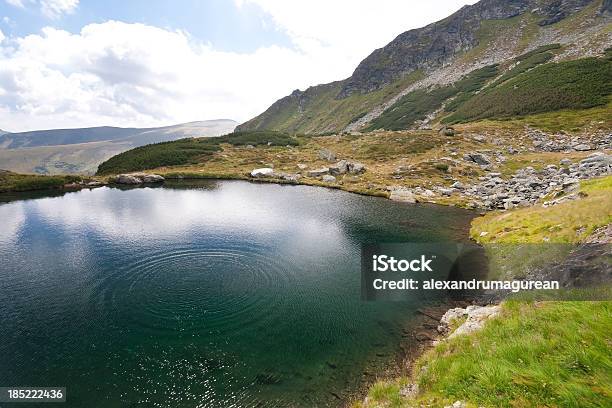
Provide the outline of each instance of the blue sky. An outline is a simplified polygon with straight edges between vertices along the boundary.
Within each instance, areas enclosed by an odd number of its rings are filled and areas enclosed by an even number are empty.
[[[0,129],[15,131],[49,128],[111,125],[118,126],[159,126],[198,120],[224,118],[245,121],[266,109],[271,103],[297,89],[348,77],[359,62],[375,49],[383,46],[404,31],[422,26],[445,17],[466,4],[473,4],[476,0],[239,0],[121,0],[0,0]]]
[[[236,2],[225,0],[210,0],[206,1],[184,0],[178,2],[159,0],[125,0],[81,1],[74,11],[51,19],[41,11],[39,7],[16,7],[4,1],[0,0],[0,15],[11,20],[0,22],[0,29],[7,35],[20,37],[38,32],[44,27],[49,25],[77,34],[83,26],[92,23],[102,23],[109,20],[115,20],[131,23],[140,23],[175,30],[185,30],[198,39],[215,44],[218,49],[226,51],[251,52],[262,46],[279,45],[289,47],[293,46],[290,37],[276,26],[271,16],[255,4],[245,4],[239,7]]]

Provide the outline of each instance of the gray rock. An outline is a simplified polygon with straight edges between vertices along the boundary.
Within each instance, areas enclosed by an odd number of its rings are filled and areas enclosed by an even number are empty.
[[[464,160],[475,163],[479,165],[483,166],[491,164],[491,161],[489,157],[481,153],[472,152],[464,155]]]
[[[145,174],[140,177],[143,183],[157,183],[162,182],[165,180],[162,176],[154,174]]]
[[[118,184],[134,185],[143,183],[141,182],[143,181],[139,178],[129,174],[121,174],[116,177],[115,182]]]
[[[587,144],[580,144],[573,146],[574,150],[579,151],[586,151],[593,150],[591,146]]]
[[[354,162],[348,162],[348,172],[351,174],[360,174],[366,171],[366,167],[362,163]]]
[[[325,167],[317,169],[315,169],[305,172],[308,177],[319,177],[329,173],[329,168]]]
[[[335,183],[337,178],[332,175],[323,175],[322,180],[323,182],[330,183]]]
[[[333,152],[329,150],[324,148],[324,149],[319,150],[318,155],[319,159],[324,160],[331,162],[335,161],[336,159],[336,154]]]
[[[563,158],[565,159],[561,159],[559,163],[564,166],[568,166],[572,164],[572,160],[567,158]]]
[[[330,166],[329,169],[330,174],[335,175],[339,175],[344,174],[349,171],[348,170],[349,168],[348,164],[349,164],[346,160],[342,160],[335,164]]]
[[[396,201],[410,203],[416,203],[416,198],[412,191],[406,188],[397,188],[392,190],[389,199]]]
[[[444,126],[437,132],[440,134],[446,136],[453,136],[455,135],[455,131],[454,128],[448,126]]]
[[[301,170],[304,170],[308,168],[309,167],[305,164],[299,163],[298,165],[297,163],[297,167]]]
[[[268,177],[272,177],[274,174],[274,169],[270,168],[258,168],[260,169],[255,169],[250,173],[251,177],[258,178]]]

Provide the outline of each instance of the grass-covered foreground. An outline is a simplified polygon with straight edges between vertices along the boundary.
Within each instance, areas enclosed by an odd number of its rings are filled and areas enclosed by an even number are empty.
[[[50,176],[28,175],[14,173],[0,170],[0,192],[16,192],[37,190],[56,189],[61,188],[66,184],[76,182],[80,180],[80,177],[71,175],[59,176]]]
[[[612,306],[610,302],[545,302],[541,303],[505,302],[500,317],[489,322],[483,330],[470,336],[459,336],[441,343],[427,353],[418,361],[415,371],[421,395],[413,401],[400,396],[399,390],[410,381],[406,378],[390,382],[380,382],[371,387],[366,404],[357,402],[356,407],[402,407],[425,406],[441,407],[459,400],[468,402],[469,406],[504,407],[605,407],[612,403],[612,367],[611,348]]]
[[[471,335],[446,339],[420,357],[415,363],[410,377],[378,382],[372,386],[365,401],[355,403],[355,407],[411,407],[420,406],[443,407],[462,400],[472,407],[612,407],[612,301],[586,301],[560,302],[507,301],[502,304],[502,315],[486,323],[484,329]],[[473,221],[471,233],[475,240],[488,243],[545,242],[580,243],[596,229],[612,223],[612,176],[581,183],[582,198],[546,208],[537,206],[500,213],[491,213]],[[413,398],[402,397],[399,391],[410,383],[418,384],[418,395]]]

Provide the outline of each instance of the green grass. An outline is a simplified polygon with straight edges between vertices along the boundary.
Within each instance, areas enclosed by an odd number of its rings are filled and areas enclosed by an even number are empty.
[[[607,104],[609,96],[612,92],[612,62],[605,58],[586,58],[577,60],[555,63],[544,64],[516,76],[493,88],[488,88],[459,106],[456,111],[444,120],[448,123],[465,122],[488,118],[506,118],[565,109],[584,109]]]
[[[498,407],[529,406],[600,407],[612,405],[612,373],[611,344],[612,310],[610,302],[552,302],[540,303],[506,302],[503,307],[503,317],[488,322],[483,330],[470,336],[460,336],[443,342],[428,353],[420,360],[415,371],[421,373],[417,378],[422,394],[419,401],[464,400],[479,405]]]
[[[553,44],[544,46],[522,55],[514,59],[515,65],[492,83],[489,87],[495,87],[510,79],[511,79],[522,73],[534,68],[539,65],[546,63],[554,57],[554,54],[549,50],[555,50],[560,48],[560,44]]]
[[[450,98],[455,96],[461,100],[465,100],[476,92],[491,78],[497,74],[497,65],[492,65],[473,71],[462,79],[451,85],[439,87],[429,90],[421,89],[410,92],[401,98],[393,105],[386,110],[379,117],[372,121],[367,130],[383,129],[390,130],[400,130],[409,128],[418,120],[422,120],[429,114],[440,108],[444,102]]]
[[[36,175],[16,174],[16,173],[0,171],[0,192],[15,192],[39,190],[52,189],[57,189],[62,188],[64,184],[76,182],[81,180],[80,177],[71,175],[61,176],[46,176]]]
[[[305,134],[326,134],[331,132],[336,133],[342,131],[346,126],[362,117],[373,108],[383,103],[399,93],[403,89],[423,77],[423,72],[415,71],[379,90],[363,94],[357,93],[345,98],[336,98],[343,85],[342,81],[308,88],[301,97],[289,96],[278,101],[265,111],[245,124],[244,128],[251,130],[270,129],[287,132],[297,132]]]
[[[482,243],[538,243],[542,242],[563,243],[576,243],[580,242],[598,228],[612,222],[612,176],[600,178],[582,182],[580,190],[586,197],[545,208],[538,205],[505,212],[493,212],[473,220],[470,234],[472,238]],[[481,232],[486,232],[486,236],[480,237]]]
[[[272,131],[257,131],[253,132],[238,132],[219,137],[209,138],[191,138],[142,146],[122,153],[113,157],[101,164],[98,168],[97,175],[115,174],[164,167],[194,164],[204,162],[212,158],[213,154],[221,149],[220,145],[226,142],[235,146],[254,145],[262,145],[281,146],[290,145],[294,146],[298,144],[298,140],[288,134]]]

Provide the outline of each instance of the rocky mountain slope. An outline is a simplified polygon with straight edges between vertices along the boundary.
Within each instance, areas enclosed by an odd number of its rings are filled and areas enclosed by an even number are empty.
[[[344,80],[312,87],[304,91],[297,90],[276,102],[262,114],[239,126],[239,130],[256,130],[266,129],[315,134],[370,129],[372,122],[385,113],[396,108],[401,99],[411,94],[416,103],[426,97],[436,101],[406,123],[401,124],[403,129],[421,127],[447,116],[478,92],[510,74],[516,76],[537,66],[556,63],[588,57],[601,57],[612,44],[612,0],[483,0],[471,6],[466,6],[445,19],[422,28],[405,32],[383,48],[376,50],[358,65],[352,76]],[[494,67],[491,74],[462,95],[457,92],[437,92],[438,88],[447,87],[487,67]],[[550,55],[533,56],[528,53],[552,45],[557,48],[548,50]],[[442,109],[446,104],[459,96],[459,100],[448,112]],[[519,70],[515,69],[524,59],[529,59]],[[609,82],[609,71],[606,78]]]
[[[52,174],[63,174],[78,173],[93,174],[100,163],[113,156],[125,151],[139,146],[191,137],[206,137],[222,135],[231,132],[237,124],[235,121],[224,119],[194,122],[158,128],[131,128],[101,127],[78,129],[63,129],[45,130],[17,133],[0,134],[0,168],[23,173]]]

